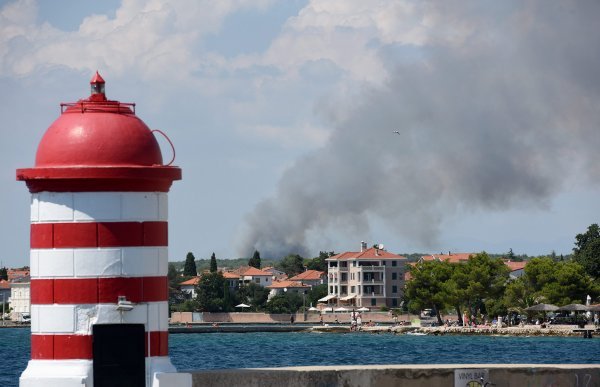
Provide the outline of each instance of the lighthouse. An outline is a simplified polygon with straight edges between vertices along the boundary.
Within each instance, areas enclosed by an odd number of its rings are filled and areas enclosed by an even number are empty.
[[[31,359],[20,379],[20,386],[191,386],[191,375],[177,373],[168,356],[168,192],[173,182],[181,179],[181,168],[165,163],[154,133],[135,113],[135,104],[106,99],[104,80],[97,71],[91,81],[91,96],[76,102],[61,104],[61,114],[46,131],[38,146],[34,167],[17,170],[17,180],[25,182],[31,194],[30,266],[31,270]]]

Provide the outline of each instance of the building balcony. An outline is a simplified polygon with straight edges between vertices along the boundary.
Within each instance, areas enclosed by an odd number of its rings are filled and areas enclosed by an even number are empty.
[[[359,271],[364,272],[384,272],[385,270],[385,266],[358,266]]]
[[[372,284],[383,285],[385,284],[385,280],[383,279],[372,279],[366,280],[362,279],[358,281],[361,284]]]

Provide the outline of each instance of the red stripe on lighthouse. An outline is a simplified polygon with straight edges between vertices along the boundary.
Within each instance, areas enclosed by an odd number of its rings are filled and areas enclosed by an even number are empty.
[[[68,334],[64,335],[42,334],[33,334],[31,337],[31,355],[32,359],[41,360],[49,360],[58,359],[62,360],[75,359],[93,359],[93,335],[78,335]],[[168,356],[168,331],[153,331],[151,332],[145,332],[145,357],[164,356]]]
[[[168,301],[168,277],[113,277],[108,278],[60,279],[31,279],[31,304],[80,304],[117,303],[118,296],[124,296],[132,303]]]
[[[168,222],[160,221],[151,221],[149,222],[89,222],[67,223],[37,223],[31,224],[31,249],[66,248],[116,247],[155,246],[168,246]]]

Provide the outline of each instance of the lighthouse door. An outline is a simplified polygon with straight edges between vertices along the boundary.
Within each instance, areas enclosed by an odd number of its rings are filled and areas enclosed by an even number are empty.
[[[106,324],[106,325],[93,325],[93,371],[94,387],[139,387],[145,387],[145,337],[143,324]]]

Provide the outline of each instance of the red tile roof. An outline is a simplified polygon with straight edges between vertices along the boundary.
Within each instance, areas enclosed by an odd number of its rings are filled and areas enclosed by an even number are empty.
[[[397,255],[381,249],[369,248],[362,252],[345,252],[326,259],[329,260],[337,260],[360,259],[372,259],[376,260],[383,259],[407,259],[403,256]]]
[[[25,277],[30,275],[30,271],[29,270],[9,269],[7,271],[8,281],[11,281],[18,278]]]
[[[246,276],[272,276],[272,273],[263,271],[254,267],[250,266],[246,267],[240,267],[237,271],[236,269],[235,273],[239,273],[239,275]]]
[[[527,262],[523,261],[522,262],[510,261],[505,261],[504,263],[508,266],[511,271],[515,271],[523,269],[526,266]]]
[[[325,273],[321,271],[313,270],[306,270],[306,271],[299,274],[289,279],[292,281],[314,280],[320,280],[321,278]]]
[[[181,285],[187,286],[185,285],[198,285],[200,277],[194,277],[186,281],[182,282],[178,285],[182,286]]]
[[[453,253],[449,254],[434,254],[422,256],[422,260],[427,261],[431,261],[435,260],[442,261],[447,261],[451,263],[455,263],[464,262],[468,260],[470,256],[475,255],[472,253]]]
[[[277,281],[270,285],[265,287],[272,289],[293,288],[310,288],[310,286],[309,285],[305,285],[300,282],[296,281],[284,280],[286,281]]]
[[[223,277],[226,279],[239,279],[240,277],[239,275],[231,272],[223,272]]]

